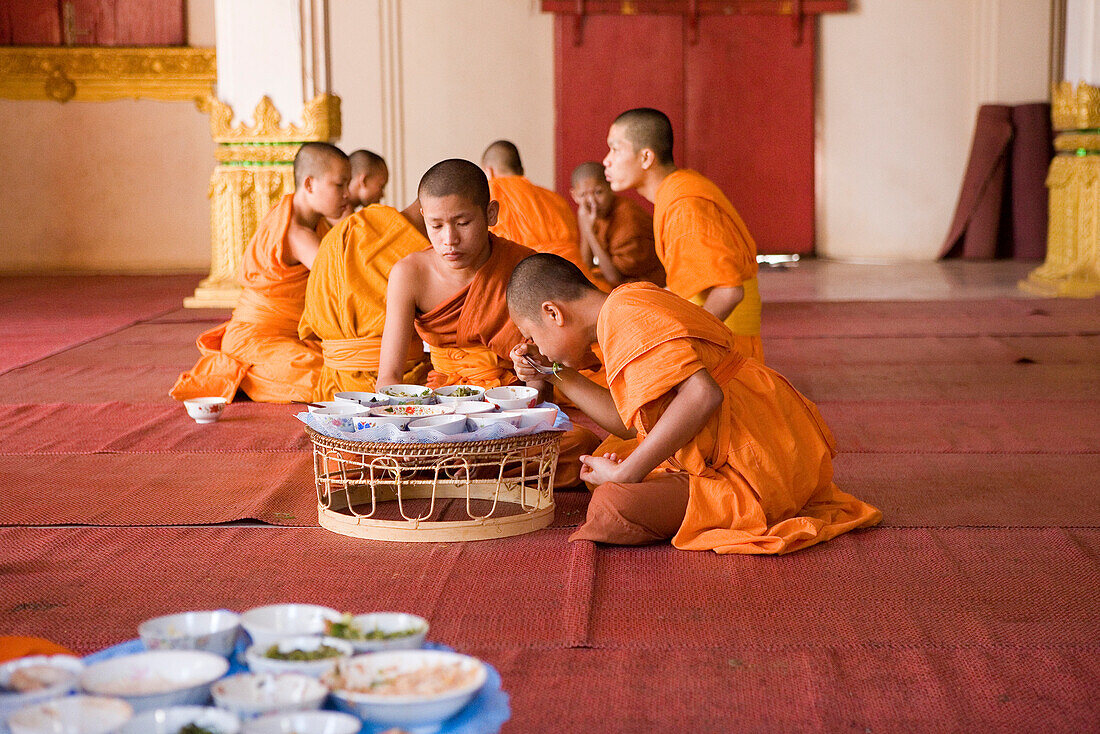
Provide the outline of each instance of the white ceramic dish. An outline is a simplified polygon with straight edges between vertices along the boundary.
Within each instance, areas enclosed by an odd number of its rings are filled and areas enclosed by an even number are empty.
[[[483,401],[484,399],[485,388],[472,385],[451,385],[435,389],[434,394],[437,400],[441,403],[452,403]],[[458,391],[468,392],[460,397],[453,394]]]
[[[354,432],[354,420],[357,415],[365,414],[369,409],[356,403],[345,403],[340,405],[313,410],[313,416],[328,428],[348,432]]]
[[[485,393],[485,399],[503,410],[508,410],[534,407],[538,400],[538,391],[530,387],[514,385],[489,389]]]
[[[67,655],[39,655],[20,658],[0,665],[0,731],[7,716],[20,709],[70,694],[77,688],[80,674],[85,667],[80,659]]]
[[[512,411],[520,415],[519,428],[527,428],[541,425],[547,428],[553,427],[559,411],[555,408],[539,408],[522,409]]]
[[[232,654],[240,629],[240,616],[228,610],[207,611],[196,611],[163,616],[147,620],[138,626],[138,633],[147,650],[169,649],[206,651],[228,657]]]
[[[335,400],[331,401],[320,401],[310,404],[308,407],[309,412],[313,413],[322,408],[338,406],[343,406],[349,404],[345,401],[340,401]]]
[[[379,392],[391,399],[391,404],[400,405],[416,405],[423,404],[432,398],[432,389],[424,386],[405,384],[395,384],[379,389]]]
[[[453,414],[453,405],[391,405],[377,407],[370,410],[371,416],[404,416],[412,420],[419,418],[438,415]]]
[[[23,708],[13,714],[7,722],[12,734],[107,734],[115,731],[133,717],[133,708],[122,699],[93,696],[78,695],[65,697]]]
[[[369,392],[346,391],[334,393],[335,402],[342,402],[353,403],[369,407],[373,407],[390,404],[391,398],[381,393]]]
[[[399,650],[360,655],[345,661],[323,679],[330,685],[334,701],[340,709],[357,715],[370,724],[408,728],[424,727],[443,722],[465,707],[485,683],[488,674],[484,664],[472,657],[441,650]],[[380,690],[377,683],[385,681],[393,685],[403,677],[438,668],[450,668],[461,674],[461,683],[433,693],[414,693],[360,692],[369,689]]]
[[[213,697],[218,706],[232,712],[246,721],[266,714],[314,710],[319,709],[328,694],[327,688],[316,678],[294,673],[274,675],[267,674],[242,673],[220,680],[211,687]]]
[[[222,397],[199,397],[185,400],[184,405],[190,417],[200,424],[207,424],[215,422],[220,418],[227,404],[227,400]]]
[[[497,423],[508,423],[514,426],[518,427],[520,421],[520,417],[517,413],[507,412],[500,412],[498,413],[486,413],[467,416],[467,420],[473,427],[475,431],[490,425]]]
[[[418,432],[435,431],[447,435],[453,435],[465,432],[466,426],[466,415],[438,415],[420,418],[412,421],[408,424],[408,430],[414,433]]]
[[[251,609],[241,614],[241,624],[251,637],[253,644],[264,649],[282,638],[306,635],[323,635],[326,620],[338,620],[341,616],[339,612],[332,608],[316,605],[288,603],[271,605]]]
[[[342,621],[348,621],[366,636],[372,633],[381,633],[382,637],[374,639],[344,639],[351,644],[357,654],[387,650],[412,649],[422,648],[429,629],[428,620],[415,615],[398,612],[376,612],[358,615]]]
[[[458,402],[453,405],[455,414],[472,415],[486,413],[496,411],[498,407],[485,401],[478,401],[476,402]]]
[[[210,699],[210,684],[227,673],[229,664],[225,657],[208,652],[177,650],[161,650],[126,655],[96,663],[85,668],[80,678],[81,687],[90,694],[120,698],[130,704],[136,712],[182,705],[203,705]]]
[[[406,415],[398,416],[386,416],[360,415],[355,417],[355,425],[356,431],[377,428],[387,424],[392,424],[403,430],[414,417]]]
[[[245,725],[244,734],[357,734],[362,728],[362,722],[356,717],[346,713],[322,711],[292,713],[268,715],[249,722]]]
[[[119,730],[118,734],[178,734],[183,727],[193,724],[223,734],[239,734],[241,727],[240,719],[235,714],[218,708],[194,706],[182,706],[148,711],[137,715]]]
[[[249,670],[255,673],[297,673],[314,677],[319,677],[333,667],[340,660],[353,656],[354,648],[349,642],[333,638],[310,635],[284,638],[269,646],[252,645],[246,650],[245,657]],[[337,656],[318,660],[282,660],[269,657],[267,653],[273,647],[277,647],[280,652],[286,653],[294,650],[313,651],[318,650],[322,645],[331,647],[339,651]]]

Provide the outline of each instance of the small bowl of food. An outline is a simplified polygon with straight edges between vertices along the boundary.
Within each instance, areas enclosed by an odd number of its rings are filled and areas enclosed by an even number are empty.
[[[439,724],[457,713],[469,703],[485,683],[487,676],[486,666],[475,658],[448,651],[434,650],[397,650],[359,655],[341,663],[321,679],[330,689],[338,708],[354,714],[373,725],[412,728]]]
[[[207,424],[215,422],[219,419],[224,411],[228,401],[223,397],[198,397],[183,401],[187,412],[198,424]]]
[[[465,432],[466,426],[466,416],[450,414],[424,417],[411,421],[408,425],[408,431],[415,433],[422,433],[433,431],[448,435],[453,435]]]
[[[538,390],[525,386],[513,385],[489,389],[485,393],[485,399],[503,410],[509,410],[534,407],[538,400]]]
[[[105,734],[116,731],[133,717],[133,708],[124,700],[107,697],[77,695],[59,698],[20,709],[8,718],[7,724],[12,734]]]
[[[321,636],[324,632],[326,620],[339,620],[341,615],[336,609],[317,605],[287,603],[270,605],[250,609],[241,615],[241,624],[248,633],[254,645],[264,649],[284,638],[308,635]]]
[[[356,717],[346,713],[327,711],[311,711],[268,715],[248,722],[245,727],[244,734],[357,734],[362,730],[362,721]]]
[[[386,395],[380,393],[370,392],[346,391],[344,392],[338,392],[334,394],[335,401],[339,402],[356,403],[363,406],[372,407],[390,404],[390,398]]]
[[[394,405],[377,407],[370,410],[370,416],[400,416],[407,417],[410,421],[419,418],[450,414],[454,412],[452,405]]]
[[[8,715],[22,708],[67,695],[75,690],[84,665],[80,659],[67,655],[43,655],[19,658],[0,665],[0,726]]]
[[[240,719],[233,713],[219,708],[200,706],[181,706],[147,711],[137,715],[118,731],[118,734],[239,734],[241,727]]]
[[[355,418],[355,430],[358,431],[376,428],[389,424],[394,425],[400,430],[404,430],[407,425],[415,417],[408,415],[393,415],[385,416],[363,415],[357,415]]]
[[[323,425],[331,430],[336,430],[350,433],[354,431],[354,416],[365,414],[369,409],[359,404],[345,403],[341,405],[316,409],[312,415]]]
[[[506,411],[497,413],[486,413],[466,416],[469,423],[473,426],[475,431],[490,425],[501,423],[506,423],[519,428],[520,417],[517,413]]]
[[[147,650],[173,649],[182,650],[200,650],[229,657],[233,652],[240,629],[240,618],[238,614],[227,610],[195,611],[163,616],[147,620],[138,626],[138,634]]]
[[[94,695],[121,698],[131,705],[136,712],[181,705],[203,705],[210,699],[210,685],[228,672],[229,664],[225,657],[210,652],[182,650],[159,650],[126,655],[102,661],[86,667],[80,677],[81,688]]]
[[[491,403],[484,401],[479,401],[475,402],[459,402],[453,404],[455,414],[473,415],[491,412],[498,410],[496,406]]]
[[[235,714],[243,720],[253,719],[266,714],[316,710],[320,708],[328,694],[328,689],[316,678],[296,673],[270,674],[241,673],[220,680],[211,687],[211,693],[218,706]]]
[[[451,385],[435,389],[434,394],[439,403],[454,403],[476,401],[484,401],[485,388],[472,385]]]
[[[391,399],[391,404],[398,405],[418,405],[423,404],[430,400],[432,396],[432,389],[428,387],[408,384],[394,384],[380,389],[379,392]]]
[[[420,616],[397,612],[377,612],[353,616],[347,613],[338,621],[328,623],[326,634],[336,638],[348,641],[353,647],[356,654],[386,650],[409,649],[418,649],[422,647],[429,629],[428,621]]]
[[[246,650],[245,657],[249,670],[255,673],[298,673],[315,677],[319,677],[330,669],[341,659],[354,655],[354,649],[350,642],[333,638],[309,635],[284,638],[268,646],[253,645]]]
[[[541,408],[537,407],[512,411],[520,416],[519,427],[526,428],[538,426],[542,426],[546,428],[552,428],[557,420],[558,412],[557,408],[551,407]]]

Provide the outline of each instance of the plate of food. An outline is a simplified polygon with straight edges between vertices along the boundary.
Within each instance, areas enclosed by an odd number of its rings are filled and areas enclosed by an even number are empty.
[[[371,409],[370,414],[374,416],[405,416],[416,418],[449,414],[454,413],[453,405],[433,405],[405,404],[401,405],[380,406]]]
[[[428,620],[415,615],[398,612],[377,612],[357,615],[345,614],[339,620],[326,622],[325,634],[331,637],[349,642],[357,653],[399,649],[417,649],[423,646],[429,627]]]
[[[423,386],[408,384],[394,384],[380,389],[379,392],[389,398],[397,405],[422,404],[431,399],[433,393],[431,388]]]

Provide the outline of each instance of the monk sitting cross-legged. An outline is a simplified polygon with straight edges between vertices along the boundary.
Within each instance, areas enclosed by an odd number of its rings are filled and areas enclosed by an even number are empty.
[[[508,354],[523,339],[508,313],[504,290],[516,263],[535,253],[528,248],[490,234],[488,228],[496,220],[497,204],[491,200],[486,176],[474,163],[453,158],[436,164],[425,173],[417,190],[431,248],[410,254],[391,269],[387,294],[386,317],[378,379],[379,387],[401,382],[407,348],[414,331],[431,347],[432,368],[427,384],[433,387],[455,384],[494,387],[518,382]],[[579,481],[579,455],[592,451],[598,442],[594,434],[580,427],[563,435],[555,483],[556,487],[570,487]]]
[[[351,215],[324,238],[309,276],[304,309],[298,332],[301,339],[320,339],[324,363],[313,394],[314,401],[331,400],[334,393],[344,391],[375,391],[386,311],[386,290],[389,276],[394,264],[410,253],[429,248],[418,201],[402,211],[382,205],[371,205]],[[401,382],[419,384],[425,380],[429,366],[420,338],[414,337],[409,343]]]
[[[833,482],[834,439],[815,407],[779,374],[733,349],[733,333],[712,314],[669,292],[647,283],[625,284],[606,295],[591,285],[579,270],[561,258],[539,254],[517,265],[508,286],[508,305],[515,323],[536,345],[521,344],[512,352],[516,373],[531,386],[545,379],[525,362],[523,354],[567,365],[558,374],[562,390],[600,425],[621,437],[639,436],[638,446],[625,460],[615,455],[582,457],[582,478],[595,486],[585,522],[569,539],[632,545],[670,539],[676,548],[747,554],[778,554],[798,550],[881,520],[880,511],[841,491]],[[596,339],[605,354],[610,390],[601,388],[570,369]]]
[[[324,143],[305,143],[294,160],[295,192],[287,195],[262,219],[244,252],[237,277],[244,290],[230,321],[200,335],[197,344],[202,355],[195,367],[180,376],[170,394],[178,400],[201,396],[221,396],[231,401],[240,387],[253,401],[285,403],[310,400],[322,362],[321,350],[316,342],[298,339],[298,325],[303,309],[309,271],[320,246],[319,232],[328,231],[323,217],[337,217],[346,204],[350,169],[346,155],[334,146]]]

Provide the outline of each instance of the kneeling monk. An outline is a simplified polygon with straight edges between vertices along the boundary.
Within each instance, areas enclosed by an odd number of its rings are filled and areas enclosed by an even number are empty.
[[[244,290],[230,321],[200,335],[196,343],[202,355],[195,367],[181,375],[170,393],[177,401],[199,396],[221,396],[231,401],[240,387],[253,401],[282,403],[311,400],[322,362],[321,350],[316,342],[299,340],[298,327],[304,304],[308,275],[321,242],[317,229],[328,230],[323,217],[338,217],[346,204],[350,167],[346,155],[333,145],[315,142],[303,144],[294,160],[295,193],[286,195],[262,220],[244,252],[237,277]]]
[[[525,364],[525,354],[566,364],[558,374],[561,389],[605,429],[625,438],[636,434],[641,441],[628,458],[583,456],[582,478],[595,486],[586,521],[569,539],[632,545],[671,539],[675,548],[746,554],[778,554],[798,550],[881,520],[879,510],[841,491],[833,482],[834,441],[815,406],[776,372],[735,350],[733,334],[717,317],[679,297],[648,283],[625,284],[608,295],[597,290],[574,265],[551,255],[535,255],[516,266],[508,288],[509,309],[519,329],[539,347],[522,344],[512,352],[516,373],[531,385],[540,385],[541,375]],[[593,339],[602,346],[611,390],[601,388],[568,367],[586,354]]]
[[[386,320],[377,382],[379,387],[401,382],[409,341],[415,331],[430,347],[433,368],[426,383],[432,387],[460,384],[494,387],[518,382],[508,355],[523,339],[508,313],[504,292],[515,264],[534,254],[532,250],[489,233],[488,227],[495,222],[498,205],[490,199],[488,181],[480,168],[468,160],[450,159],[431,167],[418,185],[418,195],[431,249],[413,253],[394,265],[389,277]],[[592,451],[599,442],[593,433],[577,427],[562,437],[555,486],[568,487],[579,482],[579,456]]]

